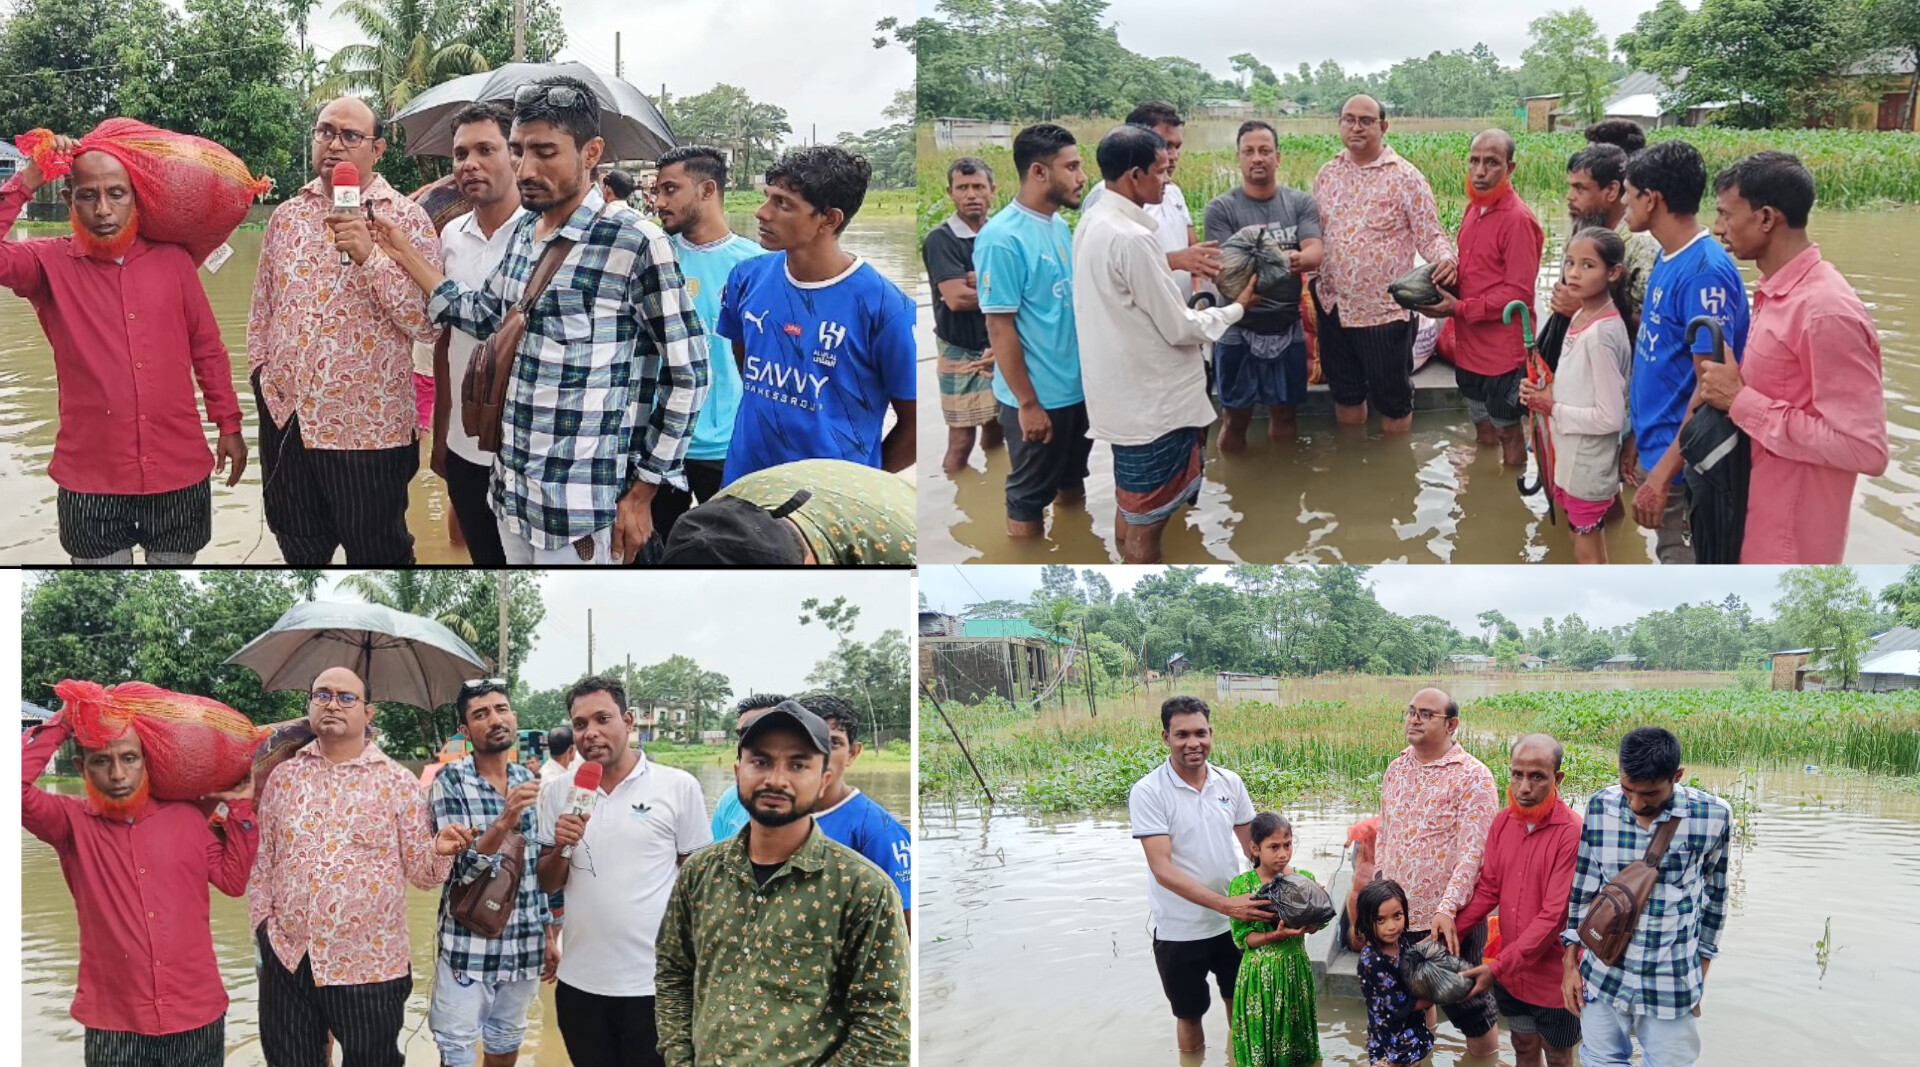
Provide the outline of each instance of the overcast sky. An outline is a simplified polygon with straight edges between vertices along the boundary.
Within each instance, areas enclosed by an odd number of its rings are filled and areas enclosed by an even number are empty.
[[[1315,66],[1331,56],[1349,73],[1384,70],[1402,59],[1486,44],[1505,66],[1517,66],[1530,40],[1528,24],[1540,15],[1581,5],[1568,0],[1363,0],[1354,3],[1276,4],[1268,0],[1210,0],[1197,8],[1158,0],[1111,0],[1104,19],[1118,26],[1119,41],[1132,51],[1153,57],[1179,56],[1195,60],[1218,78],[1237,79],[1227,57],[1248,50],[1278,73],[1293,71],[1302,60]],[[1657,0],[1624,0],[1610,4],[1584,4],[1609,40],[1631,30],[1640,13],[1653,8]],[[921,14],[935,15],[936,0],[916,0]],[[1698,9],[1698,0],[1681,0],[1691,9]]]
[[[655,99],[663,81],[674,96],[695,95],[723,82],[743,87],[754,99],[785,107],[797,141],[806,138],[816,123],[820,140],[832,140],[842,131],[862,132],[885,124],[882,113],[896,90],[913,85],[913,58],[898,45],[875,51],[871,44],[873,24],[886,15],[908,16],[908,0],[647,0],[558,0],[569,42],[558,59],[580,61],[609,78],[614,72],[614,33],[621,32],[625,79]],[[323,60],[333,51],[361,40],[358,29],[337,11],[336,0],[322,0],[308,28]],[[168,0],[178,9],[183,0]]]
[[[843,596],[862,609],[852,636],[869,642],[888,629],[907,630],[910,572],[798,569],[777,571],[571,570],[545,572],[539,576],[547,615],[538,630],[538,641],[524,668],[529,687],[542,690],[572,683],[587,672],[587,612],[592,609],[596,669],[623,660],[630,653],[636,665],[657,663],[679,652],[729,677],[737,696],[752,691],[793,692],[804,688],[807,672],[834,649],[838,640],[818,623],[798,625],[802,600]],[[359,599],[323,588],[319,599]]]
[[[1703,601],[1720,601],[1730,593],[1740,596],[1761,615],[1770,615],[1783,566],[1702,567],[1446,566],[1376,566],[1366,575],[1381,605],[1399,615],[1432,614],[1448,620],[1465,633],[1478,632],[1475,616],[1488,608],[1498,610],[1524,629],[1537,626],[1542,617],[1578,613],[1592,627],[1625,625],[1650,612]],[[941,566],[920,568],[920,588],[932,609],[956,611],[981,598],[1025,601],[1040,584],[1040,566]],[[1093,568],[1108,578],[1116,593],[1131,588],[1143,573],[1163,571],[1163,566],[1109,566]],[[1856,566],[1863,583],[1874,593],[1898,580],[1905,568],[1897,565]],[[1227,567],[1204,567],[1205,580],[1225,583]]]

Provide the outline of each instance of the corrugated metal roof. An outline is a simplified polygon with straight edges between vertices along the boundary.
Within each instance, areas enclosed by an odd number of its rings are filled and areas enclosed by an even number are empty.
[[[1859,673],[1863,675],[1870,674],[1920,676],[1920,649],[1907,649],[1890,652],[1876,656],[1861,664]]]
[[[1874,654],[1913,649],[1920,649],[1920,629],[1907,626],[1898,626],[1876,637],[1873,650]]]
[[[1042,631],[1025,619],[962,619],[961,636],[972,638],[1031,638],[1045,640],[1060,644],[1071,644],[1067,640]]]

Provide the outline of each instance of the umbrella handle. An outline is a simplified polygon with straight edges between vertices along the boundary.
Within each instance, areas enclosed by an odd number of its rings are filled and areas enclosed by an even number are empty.
[[[1503,309],[1502,318],[1503,325],[1511,325],[1513,313],[1518,309],[1521,319],[1524,345],[1529,350],[1533,350],[1535,346],[1535,339],[1531,323],[1531,311],[1526,302],[1519,300],[1513,300]]]
[[[1698,333],[1703,327],[1710,332],[1713,343],[1712,359],[1717,362],[1723,361],[1721,354],[1724,348],[1724,340],[1721,326],[1718,320],[1708,315],[1699,315],[1688,322],[1684,337],[1685,348],[1691,351]]]

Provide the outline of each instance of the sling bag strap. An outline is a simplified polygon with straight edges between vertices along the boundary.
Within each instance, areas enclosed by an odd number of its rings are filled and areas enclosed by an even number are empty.
[[[1579,942],[1609,967],[1616,965],[1631,942],[1641,913],[1659,880],[1659,866],[1682,817],[1676,814],[1656,825],[1644,856],[1627,864],[1591,901],[1577,931]]]

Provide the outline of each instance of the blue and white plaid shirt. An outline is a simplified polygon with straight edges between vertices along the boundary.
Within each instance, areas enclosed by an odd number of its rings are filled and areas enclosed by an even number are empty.
[[[1616,966],[1606,966],[1590,952],[1583,953],[1581,969],[1588,998],[1604,998],[1621,1012],[1676,1020],[1700,1000],[1703,981],[1702,961],[1715,958],[1726,915],[1728,854],[1732,813],[1724,799],[1678,784],[1667,806],[1655,822],[1682,817],[1659,868],[1659,878],[1642,913],[1630,943]],[[1642,829],[1618,784],[1602,790],[1589,800],[1584,819],[1563,944],[1578,944],[1578,929],[1594,896],[1631,861],[1643,857],[1652,838],[1651,828]]]
[[[443,889],[439,912],[439,949],[452,972],[490,981],[513,981],[538,978],[544,962],[545,928],[554,921],[548,894],[539,889],[536,867],[541,849],[535,838],[535,808],[529,807],[522,813],[519,831],[527,838],[526,860],[514,913],[499,940],[486,940],[458,923],[448,914],[448,899],[453,887],[483,860],[471,847],[455,859],[447,886]],[[476,771],[472,756],[444,766],[433,782],[429,805],[436,832],[451,824],[465,825],[480,834],[506,811],[506,798]],[[540,780],[531,770],[515,762],[507,767],[508,791],[521,784]]]
[[[483,340],[494,334],[528,285],[547,244],[555,237],[571,238],[576,244],[530,311],[503,408],[503,442],[494,469],[490,501],[507,526],[539,548],[559,549],[614,524],[619,498],[635,480],[686,488],[682,462],[709,385],[708,347],[668,236],[658,226],[620,205],[600,215],[604,201],[595,189],[553,235],[535,242],[538,215],[531,213],[518,224],[499,265],[480,290],[469,290],[448,279],[432,293],[428,310],[436,324],[455,327]]]

